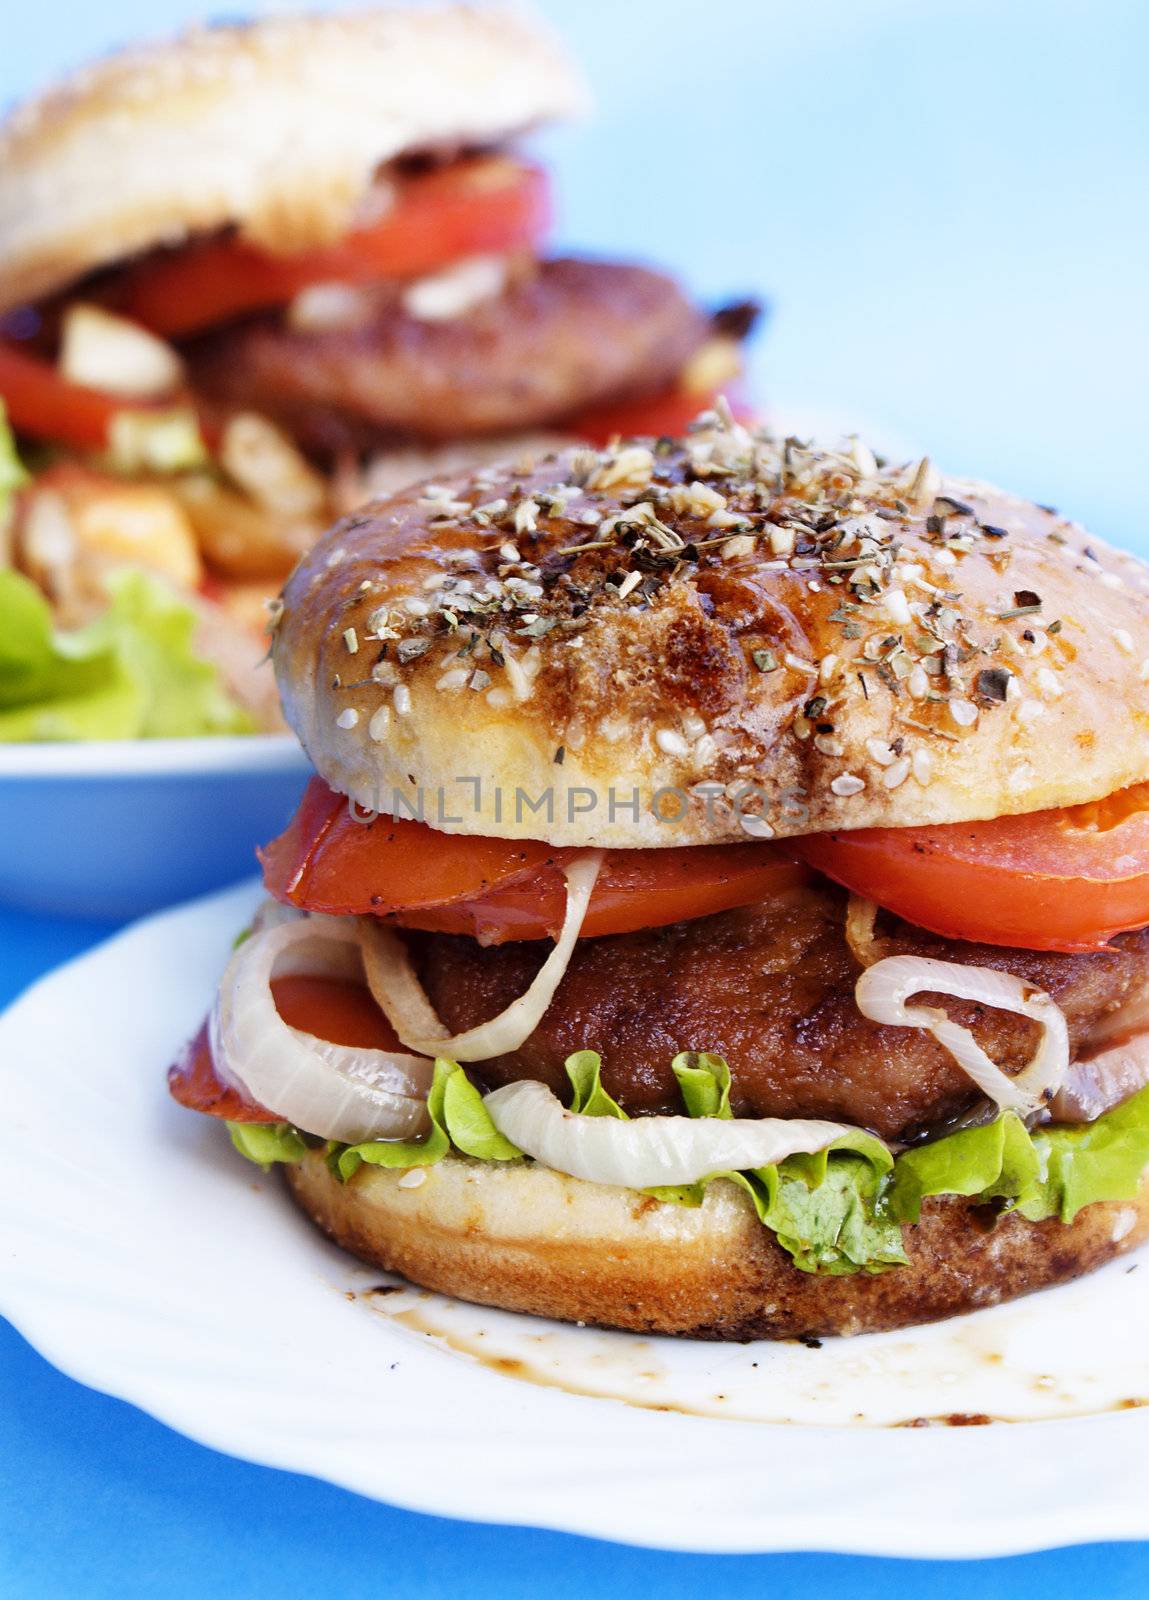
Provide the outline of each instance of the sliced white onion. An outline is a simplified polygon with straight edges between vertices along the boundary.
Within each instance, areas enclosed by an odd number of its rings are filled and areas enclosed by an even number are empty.
[[[364,967],[371,992],[405,1045],[425,1055],[444,1055],[460,1062],[482,1061],[517,1049],[537,1029],[568,967],[602,863],[603,852],[589,850],[562,868],[568,889],[564,921],[557,942],[527,991],[497,1016],[462,1033],[450,1035],[434,1009],[412,967],[406,947],[394,931],[374,918],[363,918],[360,922]]]
[[[1051,1118],[1056,1121],[1078,1123],[1091,1121],[1126,1100],[1149,1083],[1149,1034],[1142,1033],[1123,1043],[1114,1045],[1088,1059],[1074,1062],[1050,1106]]]
[[[1000,1107],[1026,1116],[1047,1104],[1064,1078],[1070,1057],[1065,1015],[1049,995],[1007,972],[905,954],[880,960],[859,976],[855,991],[858,1008],[869,1020],[888,1025],[925,1028],[948,1050],[973,1082]],[[910,996],[925,991],[940,993],[1029,1017],[1042,1025],[1042,1038],[1032,1059],[1021,1073],[1011,1079],[987,1056],[968,1029],[950,1021],[940,1008],[906,1005]]]
[[[425,1100],[433,1077],[433,1062],[422,1057],[323,1042],[288,1026],[278,1014],[271,989],[272,978],[290,973],[353,976],[361,970],[355,928],[350,919],[311,917],[276,923],[252,934],[234,953],[222,981],[210,1025],[212,1054],[219,1075],[257,1103],[306,1132],[342,1142],[419,1136],[429,1125]]]
[[[1103,1019],[1089,1041],[1090,1054],[1073,1062],[1050,1108],[1051,1117],[1056,1121],[1085,1122],[1093,1120],[1149,1084],[1149,992],[1148,988]]]
[[[521,1081],[504,1086],[485,1097],[484,1104],[499,1131],[516,1146],[548,1168],[588,1181],[640,1189],[688,1184],[720,1171],[752,1169],[771,1165],[797,1153],[815,1153],[828,1147],[841,1134],[856,1131],[834,1122],[790,1119],[731,1119],[652,1116],[629,1120],[581,1115],[567,1110],[552,1091],[536,1081]]]

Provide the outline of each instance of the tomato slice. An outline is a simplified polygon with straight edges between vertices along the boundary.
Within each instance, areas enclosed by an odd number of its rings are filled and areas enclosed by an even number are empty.
[[[567,424],[571,432],[602,448],[615,436],[680,437],[695,418],[714,403],[716,392],[695,392],[676,387],[657,395],[599,406],[579,414]],[[739,421],[749,423],[755,420],[754,409],[740,402],[732,402],[732,410]]]
[[[0,391],[10,424],[20,433],[86,450],[99,450],[108,446],[110,426],[115,415],[126,408],[123,400],[67,381],[51,363],[6,342],[0,342]]]
[[[748,843],[735,845],[608,851],[582,926],[581,937],[593,937],[663,926],[757,902],[809,881],[809,872],[799,863],[771,844]],[[562,924],[566,902],[564,881],[558,872],[548,868],[540,874],[507,885],[482,898],[427,910],[399,910],[396,918],[402,925],[434,931],[469,934],[485,945],[555,936]]]
[[[345,798],[314,777],[287,832],[261,852],[266,886],[275,897],[301,908],[333,914],[389,914],[405,926],[470,934],[485,943],[553,936],[563,920],[566,890],[559,868],[577,852],[536,841],[507,841],[481,836],[447,835],[414,820],[379,817],[365,824],[354,821]],[[783,849],[765,842],[730,845],[608,852],[583,925],[584,937],[663,925],[754,902],[807,881],[809,872]]]
[[[333,791],[320,777],[313,777],[287,830],[259,853],[267,888],[275,898],[300,908],[337,914],[390,912],[400,908],[426,908],[477,898],[525,874],[533,874],[568,854],[536,841],[510,841],[485,837],[461,838],[447,835],[413,819],[375,816],[365,822],[356,820],[346,796]]]
[[[966,824],[811,835],[790,842],[803,859],[830,877],[917,925],[945,936],[1016,947],[1070,952],[1102,949],[1115,934],[1149,925],[1149,784],[1141,784],[1094,804]]]
[[[296,975],[272,981],[272,990],[280,1016],[291,1026],[333,1043],[389,1050],[403,1049],[387,1020],[367,990],[360,984],[334,979]],[[240,1122],[274,1123],[283,1119],[248,1100],[220,1078],[214,1065],[206,1021],[168,1072],[169,1092],[183,1106],[209,1115]]]
[[[535,247],[550,222],[547,176],[541,170],[499,157],[463,161],[405,181],[393,206],[374,224],[354,230],[331,247],[289,255],[275,255],[232,237],[209,239],[145,261],[127,273],[116,303],[124,313],[166,337],[184,336],[253,311],[286,304],[303,289],[317,282],[358,283],[380,279],[422,276],[468,255],[507,252]]]

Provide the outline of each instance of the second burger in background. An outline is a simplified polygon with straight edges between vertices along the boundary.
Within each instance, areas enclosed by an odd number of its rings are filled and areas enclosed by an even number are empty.
[[[10,527],[8,563],[42,590],[62,625],[82,624],[106,607],[108,570],[136,564],[173,586],[195,609],[198,646],[267,727],[277,720],[271,675],[250,676],[263,647],[263,602],[335,513],[418,476],[527,448],[556,434],[602,440],[618,428],[673,432],[734,371],[753,308],[705,314],[666,277],[639,266],[544,256],[551,209],[547,175],[513,148],[525,131],[584,109],[582,81],[548,33],[510,8],[427,10],[393,8],[215,26],[103,60],[13,114],[0,132],[0,396],[31,474]]]

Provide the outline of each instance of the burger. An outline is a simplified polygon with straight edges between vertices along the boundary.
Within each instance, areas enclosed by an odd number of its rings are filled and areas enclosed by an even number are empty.
[[[269,899],[231,956],[210,1021],[170,1073],[177,1101],[227,1121],[240,1152],[283,1171],[293,1198],[324,1232],[362,1258],[436,1291],[504,1308],[633,1330],[726,1339],[858,1333],[916,1324],[998,1302],[1073,1277],[1133,1248],[1149,1234],[1149,570],[1052,510],[917,463],[890,465],[855,438],[830,448],[745,428],[722,402],[684,434],[564,450],[406,489],[337,523],[291,576],[279,605],[272,650],[285,712],[317,769],[296,818],[261,854]]]
[[[273,687],[250,670],[265,648],[264,603],[337,514],[388,488],[550,440],[604,439],[620,428],[678,429],[735,369],[753,306],[703,312],[666,276],[636,265],[546,255],[551,206],[547,174],[518,147],[530,130],[585,109],[583,82],[548,32],[513,7],[383,8],[222,24],[108,57],[15,111],[0,128],[0,396],[27,472],[0,558],[49,600],[57,624],[81,627],[108,606],[108,571],[138,566],[173,588],[194,609],[200,646],[262,725],[278,718]],[[0,593],[0,618],[29,600],[20,583]]]

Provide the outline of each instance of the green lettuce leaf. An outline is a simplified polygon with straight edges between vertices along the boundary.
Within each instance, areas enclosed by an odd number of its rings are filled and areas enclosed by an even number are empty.
[[[4,526],[11,506],[12,496],[27,480],[28,475],[19,458],[11,429],[8,425],[3,400],[0,398],[0,529]]]
[[[215,667],[196,658],[193,647],[195,613],[157,579],[137,569],[125,568],[108,578],[109,609],[86,628],[70,632],[56,631],[48,604],[35,586],[15,571],[0,570],[0,742],[142,738],[254,732],[251,718],[226,692]]]
[[[228,1122],[227,1126],[232,1143],[239,1153],[266,1170],[276,1162],[293,1163],[303,1158],[308,1147],[298,1131],[285,1124],[267,1124]]]
[[[917,1222],[924,1197],[957,1194],[988,1202],[996,1200],[1034,1222],[1056,1216],[1069,1224],[1083,1207],[1102,1200],[1117,1201],[1133,1198],[1149,1161],[1149,1087],[1092,1122],[1081,1126],[1053,1126],[1029,1132],[1012,1112],[984,1126],[963,1130],[900,1155],[895,1165],[893,1181],[883,1202],[883,1210],[898,1221]]]
[[[746,1173],[730,1171],[716,1172],[693,1184],[653,1188],[645,1192],[665,1202],[694,1207],[702,1204],[708,1184],[720,1179],[734,1183],[748,1194],[762,1223],[771,1229],[802,1271],[838,1274],[863,1270],[874,1272],[906,1262],[900,1227],[895,1221],[877,1214],[876,1204],[894,1160],[882,1142],[860,1130],[851,1130],[817,1155],[794,1155],[777,1165]],[[671,1063],[688,1116],[730,1119],[731,1074],[725,1059],[713,1053],[682,1052]],[[574,1088],[573,1110],[586,1115],[626,1116],[600,1086],[601,1061],[595,1052],[583,1051],[567,1060],[566,1069]]]
[[[331,1156],[332,1169],[345,1182],[365,1163],[394,1169],[437,1164],[453,1148],[480,1160],[503,1161],[521,1159],[522,1153],[499,1133],[483,1103],[483,1097],[456,1062],[438,1058],[427,1102],[432,1128],[422,1141],[370,1141],[347,1147],[336,1147]]]
[[[918,1221],[925,1198],[952,1194],[1001,1205],[1035,1222],[1055,1216],[1068,1223],[1091,1202],[1132,1199],[1149,1164],[1149,1087],[1087,1126],[1028,1130],[1016,1115],[1007,1114],[986,1125],[962,1130],[893,1158],[882,1142],[861,1130],[848,1130],[824,1150],[749,1172],[719,1171],[694,1184],[645,1191],[663,1202],[694,1207],[702,1205],[709,1184],[721,1179],[739,1186],[800,1271],[833,1275],[881,1272],[907,1263],[902,1227]],[[428,1101],[432,1132],[422,1141],[374,1141],[352,1146],[329,1145],[331,1168],[346,1182],[363,1163],[399,1168],[434,1164],[456,1149],[478,1160],[514,1161],[523,1155],[496,1130],[479,1091],[455,1062],[438,1060]],[[715,1054],[683,1052],[671,1062],[688,1116],[730,1117],[730,1072],[725,1060]],[[571,1109],[581,1115],[627,1118],[601,1084],[601,1059],[595,1051],[581,1051],[568,1058],[565,1068],[572,1087]],[[262,1164],[299,1160],[307,1147],[295,1129],[228,1124],[237,1150]]]
[[[584,1050],[567,1057],[565,1069],[572,1086],[572,1099],[569,1109],[575,1113],[590,1116],[606,1116],[627,1121],[627,1115],[601,1086],[601,1058],[596,1051]]]

